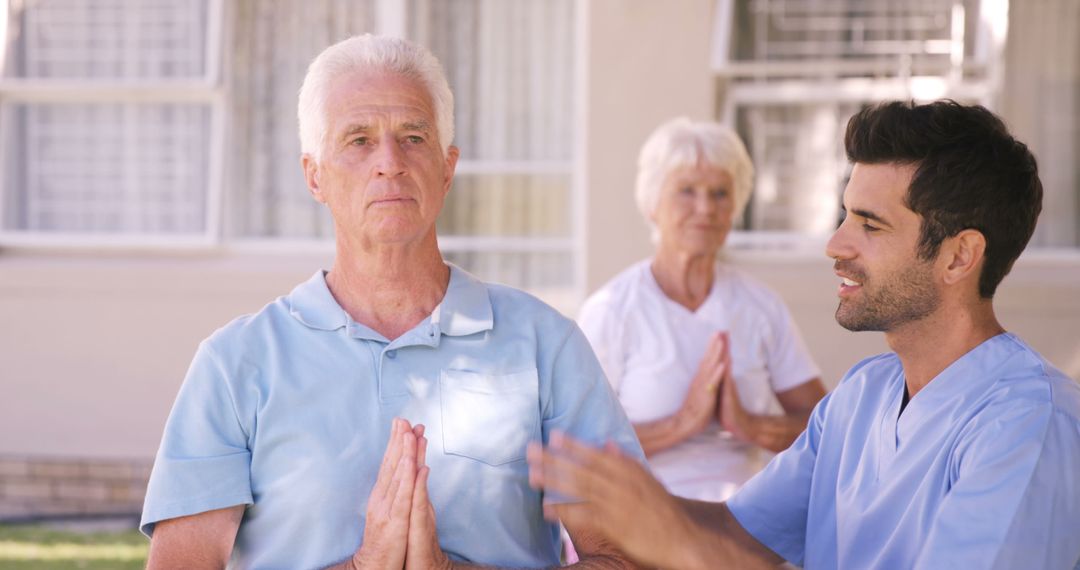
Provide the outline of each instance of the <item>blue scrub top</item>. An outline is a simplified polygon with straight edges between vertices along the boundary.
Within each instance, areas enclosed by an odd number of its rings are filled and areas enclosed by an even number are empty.
[[[1080,562],[1080,387],[1012,334],[1005,333],[987,340],[948,367],[915,395],[900,415],[905,380],[899,359],[893,352],[868,359],[852,368],[835,391],[818,404],[804,433],[727,503],[734,516],[754,537],[790,562],[812,568],[1012,568],[1071,569]]]
[[[430,497],[435,507],[440,544],[452,559],[515,567],[539,567],[559,564],[558,528],[542,519],[542,494],[529,487],[525,450],[529,440],[545,441],[554,428],[597,445],[612,439],[634,457],[644,458],[632,428],[610,388],[589,345],[575,324],[532,296],[507,287],[482,283],[453,265],[445,298],[428,319],[392,342],[350,318],[329,293],[323,271],[255,314],[237,319],[208,338],[200,346],[172,410],[154,466],[140,528],[149,535],[157,521],[237,505],[247,505],[230,566],[241,568],[317,568],[351,557],[363,537],[366,502],[387,444],[392,417],[401,417],[427,426]]]

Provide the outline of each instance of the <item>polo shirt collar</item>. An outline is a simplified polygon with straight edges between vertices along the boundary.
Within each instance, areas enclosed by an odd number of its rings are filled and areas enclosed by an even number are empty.
[[[291,315],[305,325],[315,329],[331,331],[347,326],[350,320],[349,316],[339,305],[330,292],[325,280],[326,271],[320,269],[310,279],[294,288],[288,297]]]
[[[442,335],[462,336],[493,329],[493,312],[486,285],[470,274],[452,263],[446,263],[450,269],[450,277],[447,290],[443,300],[435,309],[430,318],[431,324],[437,326]],[[290,314],[306,326],[317,329],[331,331],[348,326],[351,319],[336,301],[326,285],[324,270],[320,270],[305,282],[297,286],[289,295]]]
[[[493,314],[491,302],[486,285],[467,272],[451,263],[446,263],[450,269],[450,279],[445,297],[432,314],[432,323],[437,324],[442,334],[453,336],[463,336],[493,329]]]

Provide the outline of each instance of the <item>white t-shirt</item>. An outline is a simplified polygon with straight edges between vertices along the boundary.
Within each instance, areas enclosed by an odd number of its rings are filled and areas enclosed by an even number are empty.
[[[763,284],[734,269],[718,263],[713,288],[695,313],[665,296],[651,273],[651,260],[643,260],[624,271],[587,299],[581,310],[578,323],[591,343],[607,376],[632,422],[642,423],[673,415],[681,406],[713,332],[729,331],[733,372],[741,402],[747,410],[758,415],[783,413],[774,393],[791,389],[821,375],[780,297]],[[723,501],[766,464],[773,455],[765,450],[735,440],[714,421],[703,433],[648,458],[654,473],[672,493],[692,499]]]

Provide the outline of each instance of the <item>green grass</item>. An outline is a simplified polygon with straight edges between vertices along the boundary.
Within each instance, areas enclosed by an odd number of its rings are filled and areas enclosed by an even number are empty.
[[[41,526],[11,525],[0,524],[0,569],[13,570],[135,570],[144,568],[148,549],[148,540],[135,530],[120,532],[78,533],[56,530]]]

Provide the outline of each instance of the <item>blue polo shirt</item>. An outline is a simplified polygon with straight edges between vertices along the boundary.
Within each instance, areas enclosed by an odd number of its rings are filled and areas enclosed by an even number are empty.
[[[758,540],[788,560],[807,568],[855,568],[1068,569],[1080,563],[1080,387],[1013,335],[1005,333],[989,339],[954,362],[914,396],[900,414],[905,381],[899,358],[891,352],[856,364],[834,392],[817,404],[805,432],[727,503],[735,518]]]
[[[236,319],[201,343],[168,420],[146,496],[140,529],[150,536],[157,521],[237,505],[247,505],[229,566],[241,568],[318,568],[344,560],[356,550],[363,537],[366,502],[387,444],[392,417],[402,417],[427,427],[430,496],[436,511],[440,546],[455,560],[515,567],[539,567],[559,564],[558,528],[542,519],[542,493],[529,488],[525,446],[532,440],[546,440],[554,428],[597,445],[612,439],[636,458],[644,455],[586,340],[574,323],[533,297],[512,288],[483,283],[453,265],[444,300],[429,317],[394,341],[351,319],[330,294],[323,271],[255,314]]]

